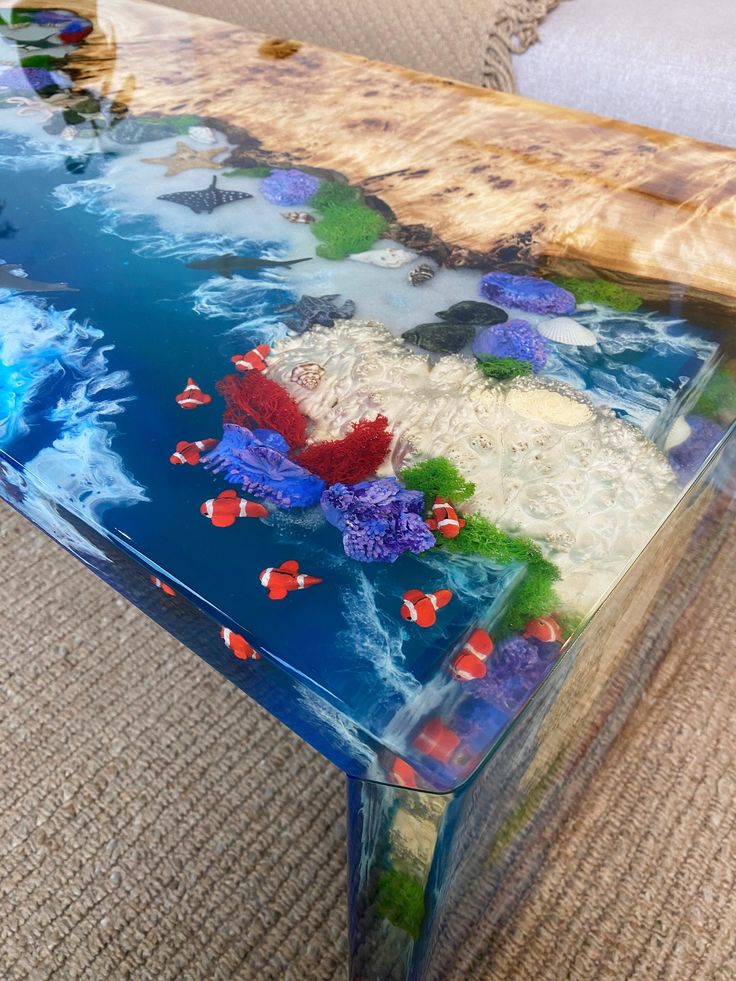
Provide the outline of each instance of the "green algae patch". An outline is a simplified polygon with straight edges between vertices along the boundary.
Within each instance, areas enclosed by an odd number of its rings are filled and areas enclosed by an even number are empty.
[[[578,304],[591,303],[602,305],[623,312],[631,312],[638,309],[643,301],[641,296],[634,291],[613,282],[601,279],[586,280],[573,277],[552,277],[552,282],[574,294]]]

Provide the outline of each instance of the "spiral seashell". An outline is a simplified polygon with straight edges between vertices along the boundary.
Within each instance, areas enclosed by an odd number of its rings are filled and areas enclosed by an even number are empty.
[[[409,283],[413,286],[419,286],[433,278],[436,271],[433,267],[427,264],[421,264],[409,270],[408,277]]]
[[[313,390],[317,389],[325,372],[324,368],[318,364],[306,362],[295,366],[292,371],[290,377],[292,381],[306,388]]]

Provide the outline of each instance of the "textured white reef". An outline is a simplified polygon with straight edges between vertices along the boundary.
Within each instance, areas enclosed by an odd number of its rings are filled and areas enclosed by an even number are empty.
[[[397,471],[413,457],[444,455],[453,461],[478,490],[464,510],[481,513],[507,531],[524,533],[535,539],[563,573],[559,593],[567,606],[584,613],[605,594],[630,559],[643,547],[677,497],[677,485],[662,453],[639,431],[564,383],[528,378],[497,384],[481,376],[469,359],[450,355],[435,363],[413,351],[379,322],[340,321],[331,329],[318,327],[300,336],[290,336],[276,343],[269,359],[269,376],[285,385],[316,425],[315,439],[332,439],[344,434],[352,421],[383,412],[395,436],[389,466]],[[292,371],[307,361],[325,369],[317,388],[307,388],[292,380]]]

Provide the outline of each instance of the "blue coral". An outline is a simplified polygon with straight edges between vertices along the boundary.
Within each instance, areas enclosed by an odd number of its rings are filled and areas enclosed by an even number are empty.
[[[392,562],[405,552],[421,553],[435,545],[435,539],[423,520],[424,498],[422,492],[405,490],[394,477],[358,483],[350,486],[339,483],[332,485],[322,494],[321,505],[327,521],[343,532],[343,545],[347,556],[362,562]]]
[[[570,314],[576,310],[576,299],[572,293],[551,282],[538,278],[499,272],[491,272],[482,277],[480,291],[482,296],[493,302],[501,305],[539,314]]]
[[[325,486],[324,482],[287,458],[289,446],[281,435],[271,430],[249,430],[227,422],[223,427],[223,437],[219,444],[203,458],[204,466],[216,473],[224,473],[226,480],[239,486],[250,495],[264,500],[280,508],[308,507],[317,503]]]
[[[520,319],[513,319],[504,323],[491,326],[480,332],[473,343],[473,352],[478,358],[487,355],[500,358],[510,358],[520,361],[527,361],[531,363],[534,373],[538,373],[544,366],[547,360],[549,349],[547,340],[534,329],[527,321]]]
[[[282,206],[302,206],[308,204],[318,189],[320,184],[319,179],[296,169],[274,169],[269,176],[262,180],[260,187],[261,193],[272,204]]]
[[[684,485],[695,476],[710,453],[719,443],[725,432],[725,428],[713,421],[696,415],[685,417],[691,431],[687,439],[669,452],[669,461],[679,483]]]

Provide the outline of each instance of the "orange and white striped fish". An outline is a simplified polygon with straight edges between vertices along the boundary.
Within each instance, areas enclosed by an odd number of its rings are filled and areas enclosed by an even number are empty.
[[[261,583],[268,591],[268,598],[274,600],[280,600],[286,597],[287,593],[291,591],[305,589],[322,582],[322,579],[299,572],[299,564],[294,560],[284,561],[279,567],[270,567],[263,570],[259,577]]]
[[[153,584],[155,586],[163,591],[166,595],[171,596],[176,596],[176,593],[172,587],[154,575],[150,575],[150,580]]]
[[[236,658],[244,660],[260,660],[261,656],[243,636],[224,627],[221,627],[220,636],[227,648],[230,649]]]
[[[562,634],[562,630],[560,626],[554,618],[550,616],[534,618],[527,624],[523,634],[524,638],[533,638],[546,643],[560,641]]]
[[[495,647],[489,633],[477,627],[472,633],[450,666],[450,670],[454,677],[461,681],[467,681],[479,679],[485,677],[487,670],[486,662]]]
[[[191,442],[187,441],[179,441],[176,445],[175,451],[170,457],[170,463],[176,465],[187,464],[193,466],[198,464],[202,453],[207,451],[217,445],[218,440],[211,438]]]
[[[184,409],[194,409],[202,405],[208,404],[212,401],[212,397],[208,394],[204,393],[194,379],[189,376],[185,389],[180,393],[175,396],[175,398],[180,407]]]
[[[264,343],[251,350],[244,354],[231,357],[231,361],[237,370],[243,372],[254,370],[262,372],[266,370],[267,366],[265,360],[270,353],[270,346]]]
[[[436,621],[436,611],[449,603],[453,595],[449,589],[441,589],[433,593],[425,593],[417,589],[413,589],[406,592],[403,596],[403,600],[400,610],[401,615],[405,620],[416,623],[421,627],[433,626]]]
[[[215,498],[207,500],[201,505],[200,513],[209,518],[215,527],[229,527],[239,518],[260,518],[268,516],[268,511],[263,505],[240,497],[235,490],[229,489],[222,492]]]
[[[456,537],[465,525],[465,520],[459,517],[450,501],[437,496],[432,508],[433,516],[426,521],[427,526],[432,530],[437,530],[444,538],[452,538]]]

